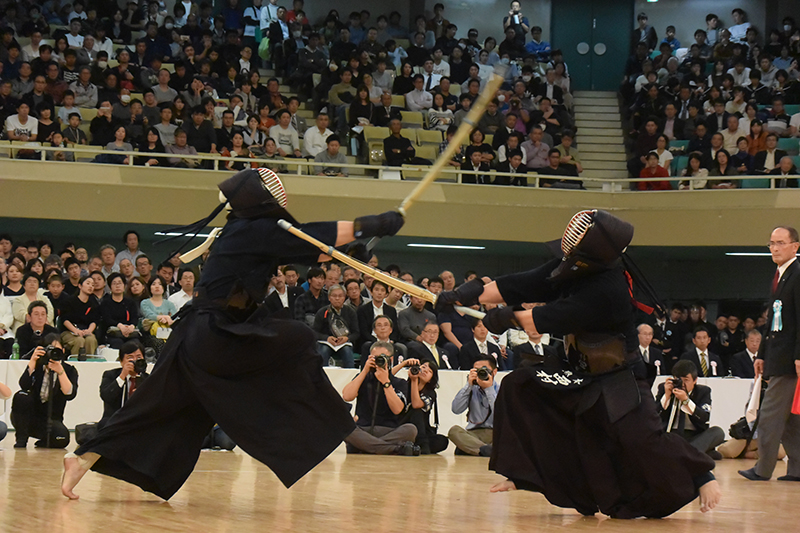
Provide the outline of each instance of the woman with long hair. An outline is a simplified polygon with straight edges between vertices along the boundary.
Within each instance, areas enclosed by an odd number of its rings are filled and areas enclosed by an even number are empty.
[[[450,443],[446,436],[437,434],[436,427],[430,426],[430,415],[435,409],[437,398],[436,390],[439,381],[437,364],[432,361],[421,361],[410,357],[392,368],[392,374],[396,374],[401,368],[409,368],[408,377],[410,400],[410,408],[407,415],[408,421],[417,427],[417,436],[415,442],[420,448],[420,453],[424,455],[435,454],[445,450]]]
[[[691,187],[689,180],[682,180],[679,184],[679,190],[687,190],[691,188],[696,190],[707,188],[708,184],[707,178],[709,174],[708,170],[702,167],[702,158],[700,152],[693,152],[689,155],[687,167],[681,171],[681,176],[694,179],[691,180]]]
[[[156,153],[161,154],[165,153],[165,148],[161,142],[158,130],[154,127],[150,127],[145,134],[146,142],[142,143],[139,148],[139,153]],[[137,156],[134,160],[135,165],[160,166],[165,166],[166,162],[164,157],[160,156]]]
[[[491,164],[495,157],[494,151],[489,144],[484,142],[485,136],[482,131],[476,128],[472,132],[470,135],[470,146],[474,147],[482,154],[481,161]]]
[[[726,150],[722,149],[716,152],[714,169],[713,167],[709,172],[709,176],[717,176],[721,177],[728,176],[735,176],[738,174],[736,169],[731,164],[730,159],[730,155]],[[737,183],[731,180],[722,179],[718,180],[709,180],[709,186],[713,189],[726,189],[737,188]]]
[[[392,94],[399,95],[404,95],[414,90],[413,79],[413,67],[410,62],[404,61],[401,67],[401,71],[394,81],[392,90]]]
[[[133,300],[139,305],[144,300],[150,297],[148,289],[144,279],[139,276],[134,276],[128,281],[124,295]]]
[[[750,124],[750,132],[747,137],[748,145],[748,153],[754,157],[757,153],[766,149],[766,138],[768,133],[762,122],[757,119],[753,119]]]
[[[428,111],[429,127],[431,130],[446,131],[453,124],[454,118],[453,112],[447,108],[442,94],[438,92],[434,94],[433,101],[433,105]]]
[[[370,99],[369,89],[363,84],[358,87],[356,96],[349,108],[349,128],[359,125],[371,125],[371,118],[373,114],[374,106]]]
[[[173,122],[179,127],[186,121],[190,120],[190,110],[184,97],[179,94],[173,100],[171,108],[172,112]]]

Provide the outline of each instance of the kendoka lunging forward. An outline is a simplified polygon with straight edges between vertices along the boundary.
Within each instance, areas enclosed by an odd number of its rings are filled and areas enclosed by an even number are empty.
[[[203,440],[216,423],[246,452],[268,466],[288,488],[332,452],[355,428],[349,410],[324,373],[312,330],[298,321],[270,318],[261,304],[269,281],[280,263],[317,263],[320,250],[277,227],[278,219],[294,220],[285,210],[286,196],[282,183],[271,170],[259,169],[240,172],[219,185],[223,202],[207,219],[197,222],[189,233],[196,233],[229,203],[229,217],[208,258],[190,308],[182,314],[152,373],[96,436],[64,459],[63,495],[76,500],[73,489],[88,469],[127,481],[168,500],[180,488],[195,467]],[[393,211],[381,215],[361,217],[352,222],[326,222],[299,224],[303,230],[325,242],[341,245],[360,237],[394,235],[403,225],[402,215]]]
[[[676,435],[665,433],[646,380],[646,371],[637,348],[632,291],[619,257],[632,239],[633,226],[603,211],[583,211],[572,217],[561,243],[564,259],[556,259],[532,271],[504,276],[485,286],[477,279],[439,297],[439,303],[505,303],[509,306],[490,310],[483,321],[490,331],[500,333],[512,327],[564,337],[567,359],[553,356],[541,364],[519,368],[504,378],[495,404],[493,450],[489,468],[509,478],[491,488],[493,492],[521,489],[541,492],[553,505],[575,509],[588,516],[598,511],[616,518],[655,517],[668,516],[699,496],[703,512],[717,505],[721,493],[712,472],[714,461]],[[515,306],[526,302],[545,303],[528,311]]]

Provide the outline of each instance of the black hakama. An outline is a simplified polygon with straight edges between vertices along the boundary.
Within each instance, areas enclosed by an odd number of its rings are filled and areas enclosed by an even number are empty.
[[[167,500],[174,495],[192,472],[204,440],[216,422],[242,450],[267,465],[288,488],[333,451],[356,427],[347,406],[325,375],[312,330],[298,321],[262,318],[258,311],[242,321],[218,304],[236,282],[246,287],[256,279],[266,283],[280,258],[319,256],[311,246],[279,229],[273,219],[231,220],[215,245],[198,286],[206,296],[195,300],[176,326],[150,375],[96,437],[76,450],[76,455],[93,452],[102,456],[91,469],[134,484]],[[323,239],[335,239],[335,223],[306,225],[305,230]]]
[[[489,468],[513,481],[519,489],[541,492],[552,504],[591,515],[598,511],[616,518],[665,517],[697,498],[699,486],[713,478],[714,461],[676,435],[665,433],[640,360],[630,356],[623,367],[600,376],[582,375],[563,360],[518,369],[504,378],[495,405],[493,452]],[[548,303],[532,311],[537,329],[557,335],[606,333],[625,336],[628,345],[637,343],[630,294],[621,267],[577,280],[551,284],[547,278],[556,265],[557,260],[531,272],[498,278],[497,285],[506,302],[513,305],[527,301]],[[639,354],[629,346],[628,353]]]

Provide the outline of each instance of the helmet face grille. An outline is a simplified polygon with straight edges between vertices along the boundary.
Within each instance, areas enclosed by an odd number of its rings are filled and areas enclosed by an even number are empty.
[[[572,251],[581,241],[593,224],[593,216],[596,211],[588,210],[584,210],[574,215],[567,226],[561,241],[561,248],[565,256],[569,256]]]
[[[265,168],[258,168],[257,171],[261,178],[264,188],[269,191],[271,195],[275,198],[281,208],[285,208],[287,204],[287,198],[285,189],[279,177],[272,170]]]

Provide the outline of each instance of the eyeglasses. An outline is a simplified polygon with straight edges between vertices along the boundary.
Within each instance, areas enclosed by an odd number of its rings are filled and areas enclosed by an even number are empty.
[[[775,241],[770,241],[767,246],[769,248],[782,248],[790,244],[798,242],[799,241],[790,241],[789,243],[781,241],[773,242]]]

